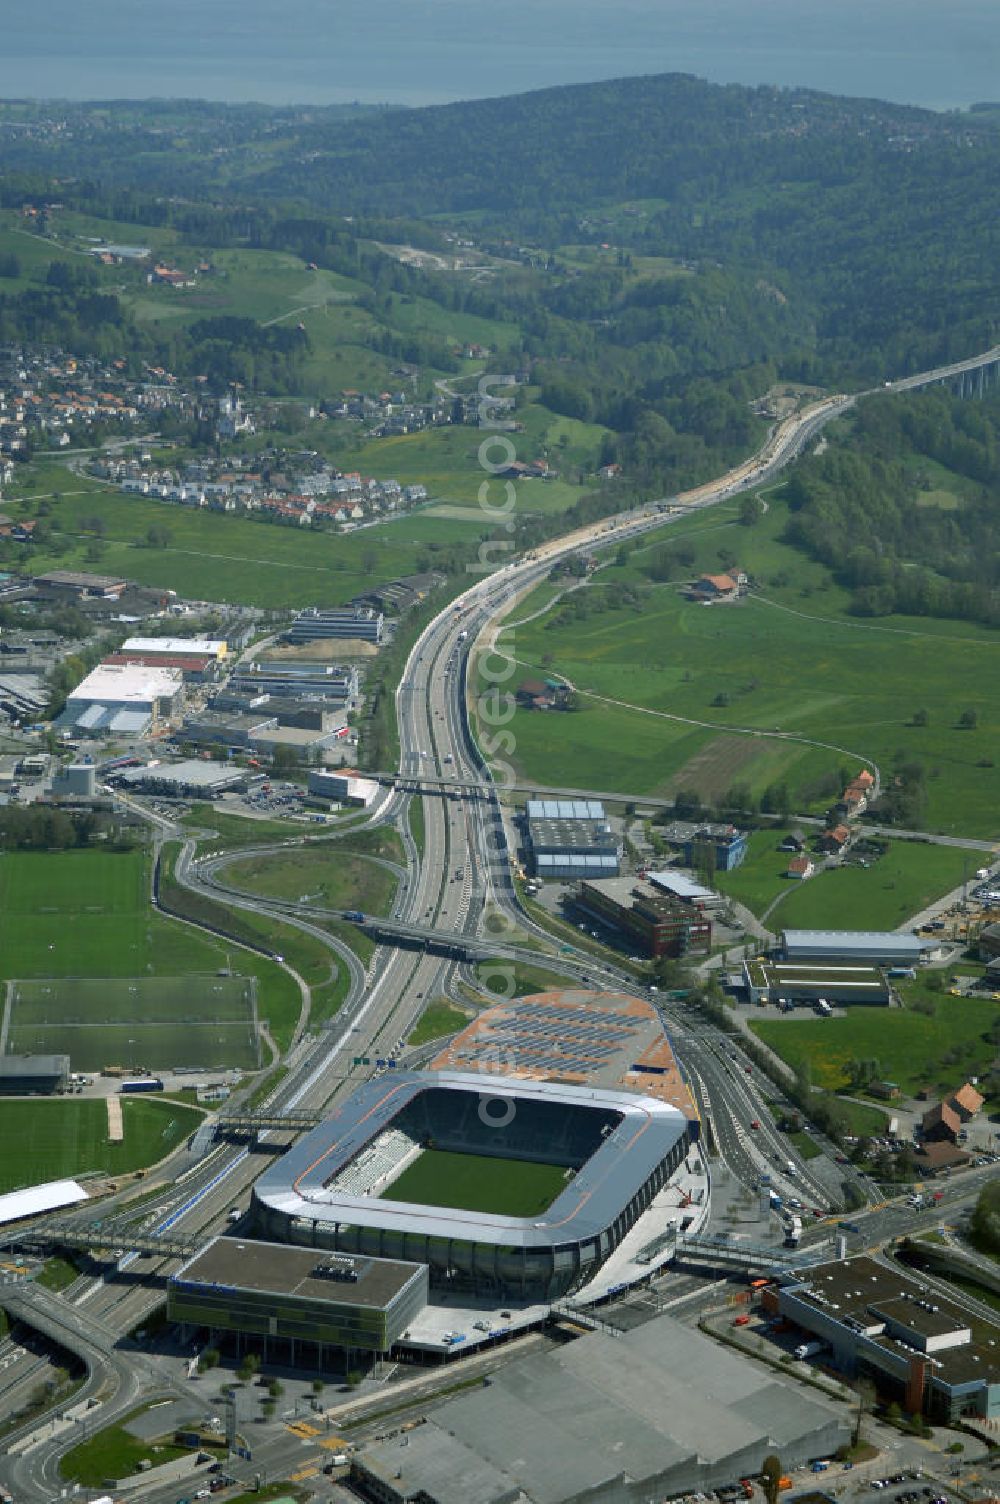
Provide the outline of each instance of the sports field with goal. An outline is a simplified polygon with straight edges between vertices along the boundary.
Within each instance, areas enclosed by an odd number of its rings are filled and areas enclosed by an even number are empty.
[[[382,1194],[383,1199],[525,1218],[537,1215],[547,1209],[567,1184],[566,1166],[426,1148]]]
[[[73,1071],[98,1072],[109,1064],[160,1071],[178,1067],[258,1069],[260,1062],[255,978],[220,975],[192,975],[179,977],[97,978],[54,977],[10,982],[1,1032],[4,1053],[69,1053]]]

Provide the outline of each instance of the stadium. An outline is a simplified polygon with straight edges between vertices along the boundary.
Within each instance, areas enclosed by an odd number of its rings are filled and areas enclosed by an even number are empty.
[[[591,1280],[685,1159],[697,1127],[676,1105],[633,1090],[438,1069],[427,1073],[393,1072],[369,1081],[262,1176],[254,1189],[254,1221],[262,1236],[315,1248],[427,1264],[432,1289],[465,1292],[498,1300],[552,1302]]]

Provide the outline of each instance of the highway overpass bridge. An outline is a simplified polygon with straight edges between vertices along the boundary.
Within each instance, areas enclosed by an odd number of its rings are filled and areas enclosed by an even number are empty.
[[[976,357],[937,368],[931,371],[885,384],[885,389],[894,392],[902,392],[940,384],[945,385],[957,395],[964,397],[981,397],[1000,386],[1000,345]]]

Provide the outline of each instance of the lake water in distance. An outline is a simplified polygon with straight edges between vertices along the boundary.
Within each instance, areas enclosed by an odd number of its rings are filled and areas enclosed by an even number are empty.
[[[643,73],[684,71],[718,82],[793,84],[944,109],[1000,96],[1000,0],[167,0],[36,0],[5,6],[0,47],[0,97],[87,99],[178,97],[281,103],[385,102],[412,105],[514,93],[545,86]]]

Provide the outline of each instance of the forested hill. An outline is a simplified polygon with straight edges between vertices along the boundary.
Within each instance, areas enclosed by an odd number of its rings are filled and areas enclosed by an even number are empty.
[[[855,179],[860,163],[881,159],[899,166],[929,153],[966,154],[971,142],[995,146],[994,128],[976,116],[951,116],[875,101],[847,99],[806,90],[714,85],[688,75],[668,74],[560,87],[501,98],[393,112],[358,122],[313,123],[301,139],[310,147],[298,162],[290,159],[256,181],[310,198],[319,193],[371,210],[422,214],[472,210],[551,213],[588,204],[646,197],[698,204],[767,183],[840,182]]]
[[[985,348],[1000,324],[1000,130],[994,113],[946,114],[801,90],[717,85],[675,74],[554,88],[505,98],[370,114],[194,104],[0,105],[0,151],[8,170],[59,176],[60,197],[79,198],[89,182],[103,193],[134,190],[191,213],[195,203],[292,205],[306,213],[401,220],[379,238],[438,244],[442,227],[466,224],[477,245],[506,257],[528,246],[535,261],[572,244],[609,242],[624,254],[665,256],[738,275],[786,310],[794,344],[812,358],[793,367],[804,378],[833,384],[875,381]],[[610,316],[603,285],[577,288],[575,314],[596,329]],[[763,340],[750,359],[771,355],[773,343]]]

